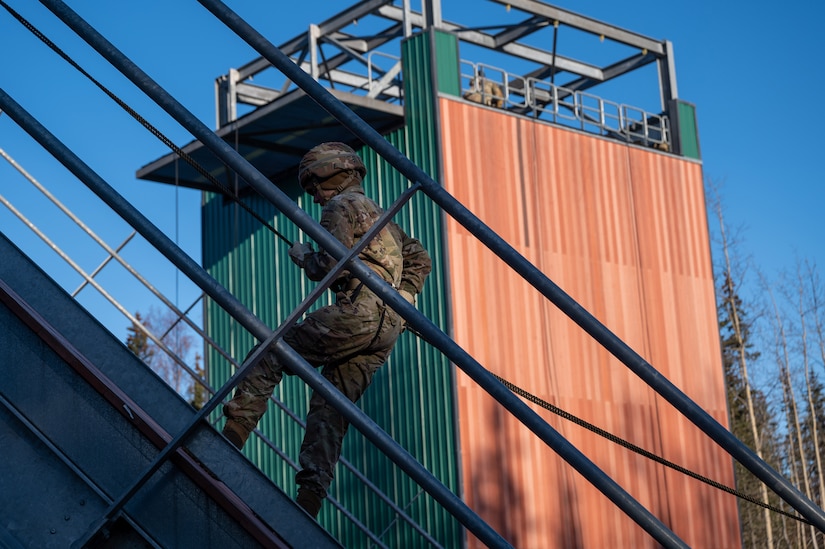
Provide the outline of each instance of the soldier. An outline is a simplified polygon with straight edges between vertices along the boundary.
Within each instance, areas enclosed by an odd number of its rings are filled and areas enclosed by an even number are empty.
[[[471,78],[469,82],[471,90],[467,92],[462,96],[467,100],[498,108],[502,108],[504,104],[504,98],[502,90],[500,86],[494,82],[482,76],[480,79],[480,85],[477,85],[477,78]]]
[[[311,365],[322,368],[322,375],[354,403],[361,397],[378,368],[385,363],[403,327],[403,319],[357,278],[346,271],[331,287],[336,293],[336,303],[307,314],[305,319],[288,330],[283,339]],[[353,149],[343,143],[331,142],[315,146],[300,160],[298,177],[301,187],[323,207],[320,224],[350,249],[366,233],[383,211],[374,201],[365,196],[361,183],[366,171],[363,162]],[[295,477],[299,487],[296,500],[313,518],[317,516],[332,481],[348,422],[318,394],[312,394],[305,433],[299,456],[300,470]],[[359,254],[359,259],[399,292],[409,303],[414,304],[431,269],[430,257],[419,241],[408,236],[397,224],[390,221]],[[271,349],[238,385],[232,399],[223,407],[227,420],[222,433],[240,449],[265,412],[268,399],[286,371]],[[315,252],[309,244],[296,243],[289,249],[289,257],[314,281],[321,280],[338,261],[322,250]]]

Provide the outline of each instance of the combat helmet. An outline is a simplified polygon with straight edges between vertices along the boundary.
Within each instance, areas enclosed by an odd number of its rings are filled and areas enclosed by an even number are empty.
[[[305,191],[312,193],[316,186],[325,189],[333,189],[339,192],[349,186],[359,183],[366,173],[366,169],[360,157],[352,148],[342,142],[325,142],[314,147],[304,155],[299,164],[298,173],[299,182]],[[334,177],[344,172],[348,172],[351,177]]]

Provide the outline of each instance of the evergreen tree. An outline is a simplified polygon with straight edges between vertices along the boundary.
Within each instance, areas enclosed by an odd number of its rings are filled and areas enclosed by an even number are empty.
[[[814,370],[811,374],[811,393],[813,406],[807,406],[802,421],[803,444],[806,449],[806,456],[814,456],[814,439],[813,432],[815,424],[820,429],[816,438],[820,446],[820,453],[825,453],[825,443],[823,439],[825,435],[822,431],[822,427],[825,423],[825,387]],[[814,501],[820,506],[824,505],[821,500],[819,487],[822,481],[819,474],[816,474],[816,464],[811,457],[809,465],[810,479]]]
[[[810,485],[811,498],[817,505],[822,506],[820,487],[822,480],[818,472],[817,464],[814,458],[815,452],[815,440],[820,446],[820,453],[825,453],[823,446],[823,440],[825,433],[821,432],[825,421],[825,387],[816,372],[811,372],[810,386],[812,407],[808,405],[804,411],[800,420],[802,445],[804,452],[800,452],[796,444],[791,444],[788,459],[796,471],[802,471],[802,455],[804,454],[806,461],[805,465],[808,472],[808,481]],[[813,547],[822,547],[825,543],[825,534],[814,529],[804,533],[810,541],[809,545]],[[813,431],[816,425],[819,429],[818,437],[814,437]],[[797,485],[803,485],[803,481],[799,481]],[[813,421],[816,415],[816,422]]]
[[[128,335],[126,341],[126,346],[140,359],[148,365],[151,365],[154,354],[154,347],[150,344],[148,336],[138,323],[145,325],[139,312],[135,313],[136,322],[132,321],[132,325],[127,328]]]
[[[781,470],[780,446],[777,440],[778,428],[771,412],[768,399],[764,393],[750,384],[743,364],[753,363],[760,355],[753,348],[751,339],[752,327],[745,308],[727,272],[719,289],[720,300],[718,313],[723,365],[726,382],[731,431],[739,440],[760,453],[763,459]],[[763,509],[744,501],[740,506],[740,516],[744,547],[765,547],[766,515]],[[779,499],[775,494],[766,492],[761,482],[739,463],[735,462],[736,489],[742,492],[761,499],[766,493],[770,504],[778,504]]]
[[[194,368],[187,364],[196,341],[190,329],[172,312],[151,308],[144,321],[139,312],[135,314],[135,321],[128,329],[127,346],[181,396],[187,396],[193,406],[200,408],[209,398],[204,383],[205,371],[201,363],[202,356],[196,352],[194,358]]]
[[[194,379],[189,391],[190,397],[189,402],[194,408],[200,410],[210,397],[205,386],[197,380]],[[199,378],[206,380],[206,373],[204,368],[201,363],[201,356],[196,353],[194,369]]]

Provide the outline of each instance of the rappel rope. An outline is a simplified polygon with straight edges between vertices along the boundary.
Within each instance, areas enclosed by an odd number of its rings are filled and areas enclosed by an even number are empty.
[[[807,524],[812,524],[805,518],[788,512],[773,505],[762,502],[754,497],[734,489],[683,467],[631,443],[552,404],[530,393],[495,374],[491,372],[489,373],[513,393],[559,416],[591,431],[608,440],[651,460],[732,495],[769,510]],[[405,329],[411,332],[418,337],[423,339],[419,333],[407,325]]]
[[[292,245],[291,241],[273,227],[226,186],[221,183],[196,161],[171,141],[161,132],[87,72],[50,40],[7,4],[4,0],[0,0],[0,5],[37,37],[93,83],[116,103],[180,157],[192,166],[196,171],[240,206],[285,243]],[[618,437],[549,403],[496,375],[491,374],[512,392],[531,402],[540,406],[557,415],[589,430],[625,448],[665,466],[746,501],[804,523],[811,524],[807,519],[761,501],[749,495],[728,487],[711,479],[689,470]],[[407,325],[405,329],[420,337],[419,333]]]
[[[87,78],[136,120],[181,158],[193,167],[197,172],[245,210],[280,239],[291,246],[292,242],[284,235],[275,229],[268,221],[264,219],[226,186],[220,182],[194,159],[170,140],[161,132],[117,96],[98,81],[36,28],[4,2],[0,0],[0,4],[17,20],[44,43]]]
[[[525,399],[546,409],[615,443],[640,455],[718,489],[767,509],[808,524],[812,524],[803,517],[789,513],[779,508],[763,502],[749,495],[728,487],[718,482],[687,469],[620,438],[537,397],[511,383],[495,374],[491,374],[511,391]]]

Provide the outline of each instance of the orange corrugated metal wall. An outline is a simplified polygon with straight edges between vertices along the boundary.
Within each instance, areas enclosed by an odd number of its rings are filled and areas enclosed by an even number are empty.
[[[440,98],[444,184],[447,190],[721,423],[728,425],[718,333],[701,164],[444,97]],[[733,487],[732,459],[454,221],[447,222],[447,253],[454,335],[458,343],[494,373],[573,414],[680,465]],[[656,547],[654,539],[459,371],[458,398],[464,496],[469,505],[518,548]],[[531,404],[554,427],[692,547],[740,548],[736,498],[650,461]],[[469,547],[481,546],[471,538]]]

